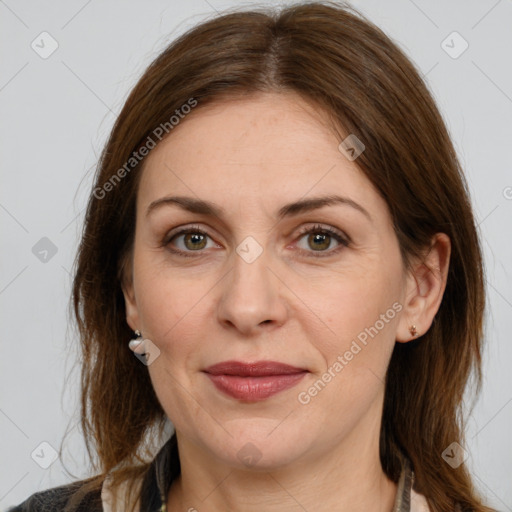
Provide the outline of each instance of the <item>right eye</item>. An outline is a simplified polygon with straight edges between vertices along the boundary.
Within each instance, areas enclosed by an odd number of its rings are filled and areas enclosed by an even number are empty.
[[[197,227],[189,226],[189,227],[182,229],[175,233],[173,233],[167,237],[163,244],[173,253],[187,257],[193,257],[197,255],[190,254],[196,252],[201,253],[205,249],[210,247],[217,246],[212,240],[212,245],[208,246],[208,239],[210,238],[207,232]]]

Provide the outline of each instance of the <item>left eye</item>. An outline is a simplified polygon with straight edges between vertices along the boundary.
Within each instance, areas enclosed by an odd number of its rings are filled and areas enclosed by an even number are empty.
[[[303,232],[298,245],[301,251],[321,253],[312,255],[316,257],[327,255],[331,255],[349,244],[348,240],[339,233],[330,228],[316,226]],[[333,242],[337,244],[336,248],[332,250],[328,250]],[[300,242],[305,238],[306,247],[300,247]]]

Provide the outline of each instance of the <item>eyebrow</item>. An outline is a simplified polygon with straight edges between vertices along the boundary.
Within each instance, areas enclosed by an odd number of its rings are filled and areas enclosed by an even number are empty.
[[[336,195],[328,195],[314,198],[302,199],[292,203],[287,204],[280,208],[276,216],[280,220],[286,217],[291,217],[303,213],[309,212],[326,206],[341,205],[346,205],[351,207],[362,213],[371,221],[373,220],[368,211],[356,202],[349,198]],[[183,209],[192,213],[215,216],[221,218],[224,216],[226,210],[222,207],[208,201],[186,196],[166,196],[152,202],[148,207],[146,211],[146,216],[163,206],[168,205],[176,205]]]

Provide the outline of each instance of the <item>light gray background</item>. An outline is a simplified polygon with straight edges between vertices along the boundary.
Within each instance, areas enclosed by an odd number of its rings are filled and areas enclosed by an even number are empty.
[[[58,450],[66,428],[76,424],[78,371],[72,371],[76,355],[76,334],[68,327],[67,302],[70,294],[71,270],[94,165],[122,103],[144,69],[165,45],[191,26],[228,7],[252,4],[222,0],[165,1],[75,0],[47,2],[0,0],[0,66],[1,171],[0,208],[2,255],[0,278],[1,333],[0,382],[1,395],[0,414],[0,509],[16,504],[33,492],[71,481],[59,460],[44,470],[30,456],[42,463],[50,461],[51,449],[39,443],[46,442]],[[469,421],[468,440],[469,461],[477,485],[498,510],[512,510],[512,396],[510,319],[512,315],[511,241],[512,185],[510,150],[512,139],[512,0],[430,2],[423,0],[365,1],[352,2],[396,41],[424,73],[447,122],[468,177],[485,252],[489,308],[487,316],[484,389]],[[78,428],[72,429],[63,455],[66,467],[78,478],[87,476],[87,461]],[[60,46],[45,60],[30,47],[33,40],[42,47],[40,33],[48,31]],[[32,251],[33,246],[45,236],[57,247],[57,253],[43,262]],[[470,46],[456,59],[444,51],[459,52],[464,42],[452,35],[442,47],[441,43],[456,30]],[[51,41],[45,39],[46,51]]]

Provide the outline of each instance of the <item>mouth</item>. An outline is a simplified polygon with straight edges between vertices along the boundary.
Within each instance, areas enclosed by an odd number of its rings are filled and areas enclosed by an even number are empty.
[[[273,361],[260,361],[249,363],[244,363],[236,361],[226,361],[209,367],[203,370],[217,389],[226,395],[239,400],[251,402],[264,400],[276,394],[295,386],[307,374],[308,370]]]

